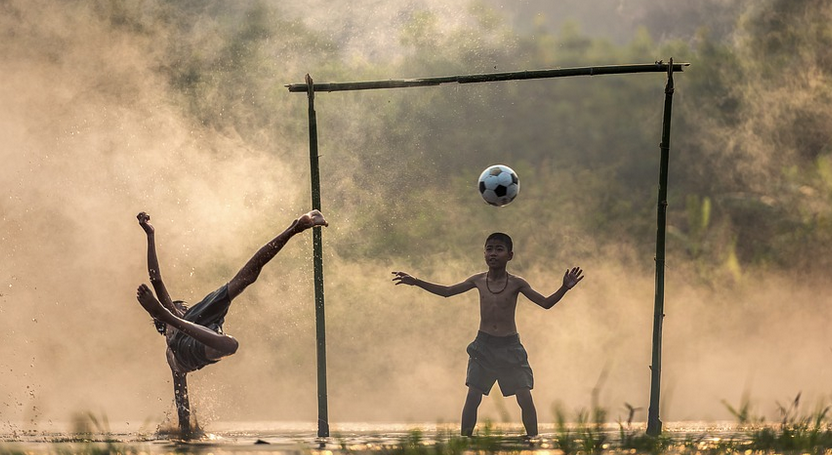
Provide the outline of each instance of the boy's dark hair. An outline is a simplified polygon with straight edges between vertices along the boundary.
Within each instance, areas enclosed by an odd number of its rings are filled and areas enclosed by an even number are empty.
[[[162,335],[166,335],[166,324],[163,322],[153,318],[153,322],[158,333]],[[181,300],[173,300],[174,305],[181,309],[183,312],[187,311],[188,307],[185,301]]]
[[[487,237],[486,242],[487,243],[492,240],[502,241],[507,247],[509,252],[513,251],[513,241],[509,235],[501,232],[496,232],[491,234]]]

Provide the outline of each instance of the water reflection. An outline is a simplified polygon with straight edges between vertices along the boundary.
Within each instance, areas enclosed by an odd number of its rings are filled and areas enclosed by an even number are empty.
[[[414,455],[505,454],[538,455],[560,455],[572,453],[656,453],[656,449],[666,453],[693,453],[707,451],[714,454],[734,452],[749,440],[748,435],[737,430],[733,423],[682,422],[667,424],[661,440],[645,438],[643,424],[624,425],[614,424],[583,426],[540,425],[541,436],[530,440],[523,437],[524,429],[518,425],[485,424],[474,438],[459,437],[457,424],[393,424],[361,423],[333,425],[331,438],[318,438],[313,424],[268,422],[226,423],[215,423],[202,439],[187,442],[168,439],[157,434],[129,432],[129,422],[112,432],[76,434],[71,432],[49,431],[0,433],[0,453],[52,454],[57,453],[130,453],[161,454],[172,453],[219,454],[268,453],[286,455],[341,455],[369,453]]]

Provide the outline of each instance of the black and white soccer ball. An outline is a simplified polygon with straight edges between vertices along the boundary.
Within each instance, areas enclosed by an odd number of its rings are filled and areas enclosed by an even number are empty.
[[[520,188],[519,179],[516,173],[510,168],[504,165],[498,164],[489,167],[483,171],[479,178],[478,187],[480,193],[485,202],[493,206],[502,207],[512,202],[518,194]]]

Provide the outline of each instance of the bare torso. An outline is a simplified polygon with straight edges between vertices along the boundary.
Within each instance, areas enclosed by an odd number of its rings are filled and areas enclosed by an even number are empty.
[[[480,325],[479,330],[488,334],[496,336],[509,336],[517,333],[515,318],[517,298],[524,281],[510,274],[506,276],[490,278],[486,272],[472,277],[480,296]]]

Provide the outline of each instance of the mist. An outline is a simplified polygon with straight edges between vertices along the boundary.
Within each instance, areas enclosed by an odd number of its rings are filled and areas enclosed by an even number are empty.
[[[228,280],[253,252],[310,208],[305,95],[288,93],[282,84],[300,82],[308,71],[316,82],[429,76],[523,69],[511,65],[536,61],[522,51],[551,34],[511,35],[506,28],[535,29],[530,18],[545,16],[553,34],[570,18],[613,42],[639,41],[638,27],[651,27],[651,2],[626,3],[598,14],[567,2],[554,12],[532,2],[353,2],[343,10],[275,2],[211,3],[178,8],[161,2],[1,1],[0,130],[2,137],[0,259],[0,424],[4,430],[37,430],[90,411],[144,430],[170,417],[173,393],[162,340],[135,298],[136,287],[147,280],[145,238],[134,216],[147,210],[155,226],[162,273],[173,297],[195,302]],[[646,420],[654,293],[655,187],[663,78],[630,84],[632,114],[605,128],[639,144],[626,181],[604,164],[628,146],[575,124],[540,125],[538,116],[514,117],[518,111],[545,112],[543,104],[592,113],[618,111],[613,99],[582,103],[584,92],[618,93],[622,82],[599,78],[565,82],[556,89],[558,105],[541,82],[318,96],[323,204],[330,225],[324,232],[330,422],[336,430],[339,422],[457,422],[465,396],[466,346],[476,334],[478,311],[474,292],[448,299],[390,283],[391,270],[404,270],[426,280],[450,284],[483,270],[482,245],[490,231],[508,231],[515,239],[515,258],[508,267],[546,295],[558,289],[564,269],[579,264],[588,277],[549,312],[519,298],[518,327],[536,377],[534,394],[541,422],[552,422],[556,406],[570,412],[591,407],[594,389],[610,420],[626,419],[625,402],[641,408],[635,419]],[[795,273],[773,262],[754,267],[736,227],[718,216],[725,204],[715,197],[713,221],[700,233],[682,191],[673,194],[666,285],[661,414],[664,422],[731,420],[723,400],[735,406],[748,394],[754,413],[776,420],[778,403],[790,402],[800,392],[807,407],[829,400],[832,348],[826,269],[818,268]],[[257,283],[234,301],[224,328],[242,343],[237,354],[188,376],[195,414],[202,425],[220,421],[316,421],[314,305],[310,236],[298,236],[264,270]],[[754,136],[764,120],[749,118],[742,128],[697,122],[701,102],[688,95],[706,79],[695,63],[677,78],[677,126],[684,132],[672,146],[683,156],[672,164],[671,184],[702,181],[700,156],[724,165],[724,178],[763,192],[777,160],[747,160],[742,168],[721,152],[731,130]],[[471,183],[486,165],[510,159],[520,175],[523,193],[513,205],[497,210],[482,204]],[[494,391],[481,407],[480,420],[520,422],[517,404]],[[736,14],[719,20],[721,36],[738,21],[741,2],[701,2]],[[638,214],[632,224],[619,224],[596,214],[600,211]],[[553,66],[584,66],[562,45]],[[655,42],[646,48],[642,63],[668,57]],[[456,66],[423,55],[448,46]],[[561,148],[562,152],[543,161],[534,157],[535,149]],[[697,42],[697,26],[686,22],[683,43]],[[655,31],[656,38],[680,39],[679,28]],[[674,41],[680,59],[700,56]],[[510,132],[529,132],[529,140],[513,142]],[[699,234],[702,253],[690,255]],[[601,54],[586,52],[586,66]],[[609,20],[608,28],[586,18]]]

